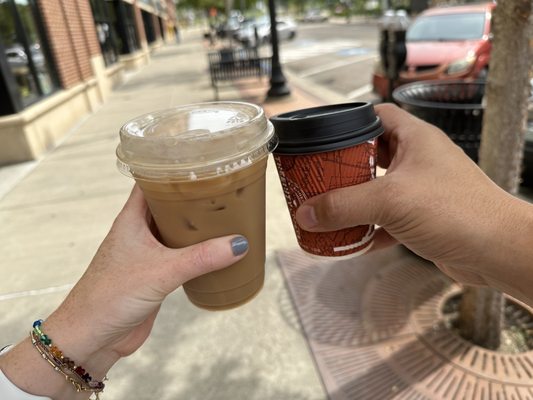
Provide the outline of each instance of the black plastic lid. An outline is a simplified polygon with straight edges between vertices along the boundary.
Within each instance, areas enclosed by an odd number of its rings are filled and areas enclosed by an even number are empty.
[[[384,131],[380,119],[376,116],[372,103],[355,102],[308,108],[285,113],[275,116],[270,119],[275,128],[275,132],[279,139],[279,144],[274,153],[281,154],[299,154],[316,153],[340,149],[353,146],[381,135]]]

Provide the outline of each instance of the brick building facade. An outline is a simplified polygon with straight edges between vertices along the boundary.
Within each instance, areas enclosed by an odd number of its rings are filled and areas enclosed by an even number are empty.
[[[113,88],[122,81],[124,71],[137,69],[149,62],[150,52],[163,45],[165,40],[171,42],[175,40],[174,33],[176,18],[174,0],[4,0],[0,5],[0,97],[8,100],[0,102],[0,165],[34,159],[53,146],[85,115],[91,112],[108,97]]]
[[[98,41],[94,22],[89,2],[85,1],[43,0],[39,0],[38,5],[43,17],[43,21],[46,31],[50,49],[55,62],[58,75],[62,88],[69,88],[82,81],[88,79],[94,75],[91,64],[91,57],[98,56],[101,52]]]

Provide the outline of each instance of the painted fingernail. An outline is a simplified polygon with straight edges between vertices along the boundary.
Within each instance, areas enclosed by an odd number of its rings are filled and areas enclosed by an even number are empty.
[[[234,256],[238,256],[243,254],[247,251],[249,246],[248,242],[246,238],[242,236],[234,237],[231,241],[232,253],[233,251]]]
[[[313,207],[308,205],[303,205],[297,210],[296,217],[298,223],[302,228],[307,229],[313,228],[317,226],[318,222],[315,211]]]

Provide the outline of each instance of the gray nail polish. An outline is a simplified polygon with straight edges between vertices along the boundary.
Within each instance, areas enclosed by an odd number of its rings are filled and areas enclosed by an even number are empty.
[[[246,238],[242,236],[234,237],[231,241],[232,253],[233,251],[234,256],[238,256],[246,252],[247,251],[249,246]]]

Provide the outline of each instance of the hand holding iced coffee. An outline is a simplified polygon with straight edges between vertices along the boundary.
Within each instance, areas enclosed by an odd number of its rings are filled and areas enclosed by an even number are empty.
[[[191,105],[144,115],[125,124],[121,130],[121,143],[117,150],[120,170],[134,177],[144,194],[164,245],[174,248],[180,248],[209,239],[230,234],[241,234],[249,240],[249,251],[246,257],[232,267],[205,275],[185,283],[184,288],[191,302],[205,309],[221,309],[234,307],[249,300],[261,289],[264,279],[265,245],[265,174],[268,155],[275,145],[275,138],[273,128],[260,107],[251,104],[234,102],[220,102]]]

